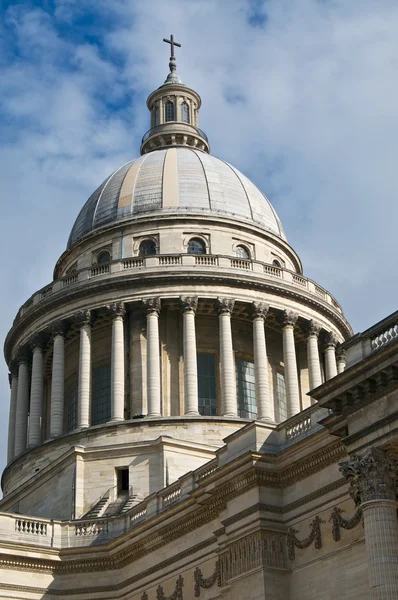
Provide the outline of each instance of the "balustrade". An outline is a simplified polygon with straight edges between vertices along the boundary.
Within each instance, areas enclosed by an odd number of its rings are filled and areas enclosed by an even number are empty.
[[[22,519],[15,519],[15,531],[22,534],[29,534],[43,536],[47,536],[47,523],[41,521],[29,520],[20,518]]]

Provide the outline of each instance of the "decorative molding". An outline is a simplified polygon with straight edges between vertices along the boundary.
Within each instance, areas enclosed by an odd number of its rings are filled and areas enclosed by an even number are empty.
[[[67,322],[64,320],[57,320],[50,325],[50,330],[54,337],[59,335],[63,337],[65,337],[65,336],[67,332]]]
[[[142,301],[145,307],[147,314],[155,313],[158,315],[160,314],[161,306],[161,301],[160,297],[152,297],[154,298],[143,299]]]
[[[195,313],[197,309],[198,305],[198,297],[196,296],[194,297],[180,297],[180,306],[181,312],[182,314],[189,311],[193,311]]]
[[[298,533],[298,530],[291,528],[289,528],[287,536],[287,540],[288,556],[292,562],[295,558],[295,548],[303,549],[307,548],[314,542],[315,548],[319,550],[322,546],[321,529],[320,524],[325,522],[317,515],[313,520],[310,525],[310,533],[304,540],[300,540],[296,537],[296,533]]]
[[[169,596],[166,597],[164,594],[163,588],[160,584],[157,589],[157,600],[183,600],[183,591],[182,591],[184,584],[184,578],[180,575],[177,580],[174,592]]]
[[[326,348],[327,347],[336,347],[338,344],[338,339],[335,333],[331,331],[326,334],[324,340]]]
[[[296,323],[298,318],[298,314],[293,311],[289,310],[284,310],[283,313],[282,321],[282,325],[283,327],[290,326],[294,327]]]
[[[346,352],[344,348],[342,348],[340,343],[339,343],[336,348],[336,359],[338,362],[342,362],[346,363]]]
[[[260,566],[265,566],[286,569],[285,559],[284,542],[285,534],[277,532],[260,530],[253,533],[232,543],[224,553],[220,554],[218,566],[219,566],[219,586],[224,587],[229,580],[241,574]]]
[[[341,536],[340,535],[340,528],[348,530],[355,528],[361,520],[362,516],[362,510],[359,508],[350,519],[344,519],[340,514],[344,511],[335,505],[328,521],[332,523],[332,536],[335,541],[339,541]]]
[[[350,486],[350,495],[357,506],[365,502],[372,500],[396,500],[397,491],[396,488],[397,462],[387,456],[386,452],[378,448],[370,447],[361,455],[354,455],[345,460],[340,462],[339,468],[343,475],[347,480]]]
[[[122,302],[115,302],[106,306],[107,309],[112,319],[119,317],[123,318],[126,312],[125,308],[125,304]]]
[[[320,332],[322,328],[322,327],[319,323],[314,320],[310,320],[307,325],[305,329],[305,330],[307,337],[313,336],[318,338]]]
[[[141,597],[141,600],[148,600],[148,596],[146,592],[144,592]]]
[[[234,307],[235,303],[234,299],[218,297],[216,301],[216,311],[219,317],[222,314],[232,314]]]
[[[92,324],[92,314],[91,310],[87,309],[83,309],[85,310],[80,310],[75,313],[74,315],[74,319],[76,323],[77,323],[79,327],[87,326],[91,326]]]
[[[263,318],[261,319],[265,320],[269,310],[269,305],[263,302],[253,302],[252,305],[252,315],[254,319],[259,318]]]
[[[195,568],[194,575],[194,589],[195,597],[200,597],[200,592],[201,588],[208,589],[212,587],[215,584],[216,580],[220,588],[220,575],[219,562],[217,561],[215,566],[215,570],[211,576],[207,578],[203,578],[203,573],[199,566]]]
[[[47,336],[46,336],[44,332],[38,332],[31,337],[29,341],[29,345],[32,351],[36,349],[40,349],[42,351],[45,349]]]

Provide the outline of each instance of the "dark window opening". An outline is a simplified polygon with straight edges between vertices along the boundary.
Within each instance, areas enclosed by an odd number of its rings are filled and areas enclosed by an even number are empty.
[[[129,471],[128,467],[124,468],[121,468],[116,470],[117,476],[117,494],[118,496],[129,490]]]
[[[175,120],[174,107],[174,103],[170,101],[167,101],[165,109],[165,120],[166,122],[173,121]]]
[[[272,265],[277,267],[279,268],[283,267],[282,266],[279,260],[275,259],[274,261],[273,259]]]
[[[189,123],[190,121],[189,111],[189,107],[187,103],[185,102],[183,102],[181,106],[181,120],[186,123]]]
[[[110,262],[110,253],[107,251],[101,251],[97,258],[97,263],[100,265],[106,264]]]
[[[188,243],[188,254],[206,254],[206,248],[205,244],[202,239],[198,238],[191,238]]]
[[[213,416],[217,415],[217,402],[216,369],[216,358],[214,354],[200,353],[197,356],[198,386],[198,410],[201,415],[206,415]]]
[[[150,239],[146,239],[148,240],[144,240],[140,243],[139,250],[139,256],[143,257],[146,256],[155,255],[156,253],[156,245],[154,241]]]

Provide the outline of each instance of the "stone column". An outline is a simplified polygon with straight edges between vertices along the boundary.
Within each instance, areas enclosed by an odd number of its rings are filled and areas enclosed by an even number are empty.
[[[197,367],[196,333],[195,330],[195,315],[198,304],[198,297],[185,297],[180,299],[181,310],[183,318],[183,346],[184,368],[184,384],[185,406],[185,415],[199,415],[198,404],[198,390]]]
[[[337,375],[336,352],[336,346],[338,342],[336,337],[334,333],[330,332],[326,337],[325,356],[325,375],[326,381]]]
[[[38,334],[33,337],[31,342],[31,346],[33,354],[32,361],[31,386],[30,403],[29,429],[28,436],[28,447],[32,447],[41,443],[41,433],[43,406],[44,382],[44,359],[43,355],[44,347],[44,339],[43,335]]]
[[[161,306],[161,302],[160,298],[152,298],[143,301],[147,312],[147,395],[148,417],[157,417],[161,416],[161,392],[160,369],[159,327],[159,317]]]
[[[339,374],[345,371],[346,363],[346,354],[344,349],[338,346],[336,350],[337,374],[338,373]]]
[[[398,529],[397,510],[398,504],[396,500],[397,490],[396,482],[397,468],[397,461],[390,457],[384,451],[377,448],[368,448],[363,454],[350,457],[340,463],[340,469],[350,484],[350,494],[362,511],[364,523],[365,540],[368,563],[368,574],[371,600],[396,600],[398,596]]]
[[[222,404],[221,411],[223,416],[237,417],[237,403],[236,380],[231,325],[231,316],[234,306],[235,300],[227,298],[218,298],[216,306],[219,318],[220,356],[221,394]]]
[[[124,336],[124,322],[125,308],[123,302],[118,302],[108,306],[112,319],[112,336],[111,359],[111,421],[115,422],[124,421],[125,384],[125,359]]]
[[[90,424],[90,411],[91,389],[91,310],[83,310],[76,314],[76,318],[80,328],[80,340],[79,363],[78,386],[78,428],[87,428]]]
[[[322,384],[321,370],[318,343],[318,338],[321,328],[319,324],[312,320],[309,323],[307,331],[307,360],[309,376],[309,382],[310,390],[314,389]]]
[[[64,377],[65,347],[66,324],[62,321],[58,321],[53,326],[53,351],[52,370],[51,393],[50,422],[50,438],[57,437],[63,433],[64,419]]]
[[[268,362],[264,324],[269,307],[264,303],[259,303],[253,302],[253,348],[255,381],[255,387],[257,411],[257,416],[259,420],[270,421],[274,421],[274,410],[272,398],[270,393],[268,373]]]
[[[15,456],[17,456],[26,450],[28,414],[29,406],[29,360],[27,350],[23,350],[23,351],[18,358],[18,377],[17,400],[15,431]]]
[[[9,379],[11,391],[10,398],[9,420],[8,427],[8,440],[7,463],[11,462],[15,455],[15,426],[16,422],[17,400],[18,378],[18,366],[17,361],[13,360],[10,365],[10,370]]]
[[[283,326],[282,330],[283,334],[283,347],[284,369],[285,380],[287,400],[287,406],[288,418],[300,412],[300,399],[298,375],[294,335],[294,326],[298,318],[297,314],[291,311],[285,310],[283,317]]]

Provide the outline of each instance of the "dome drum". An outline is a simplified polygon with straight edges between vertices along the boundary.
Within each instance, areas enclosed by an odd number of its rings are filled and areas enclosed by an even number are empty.
[[[203,151],[209,152],[210,148],[207,136],[201,129],[187,124],[174,124],[170,122],[153,127],[144,134],[141,144],[141,154],[145,154],[158,148],[170,146],[191,146]]]

